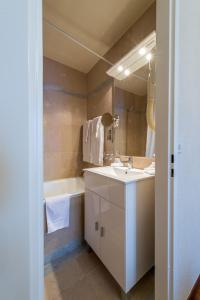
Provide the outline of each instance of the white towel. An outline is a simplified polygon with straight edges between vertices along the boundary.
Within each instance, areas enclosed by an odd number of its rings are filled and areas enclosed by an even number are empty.
[[[145,168],[144,167],[144,171],[148,174],[153,175],[155,175],[155,162],[152,162],[151,165]]]
[[[103,164],[104,145],[104,126],[102,125],[101,118],[103,117],[97,117],[93,119],[91,125],[91,163],[93,163],[95,165],[102,166]]]
[[[69,227],[69,213],[70,203],[70,199],[68,195],[59,195],[61,196],[49,197],[48,198],[46,202],[46,208],[47,228],[47,233],[51,233],[59,229]]]
[[[91,123],[92,121],[90,120],[88,121],[86,121],[83,126],[83,160],[84,162],[88,162],[91,163]]]

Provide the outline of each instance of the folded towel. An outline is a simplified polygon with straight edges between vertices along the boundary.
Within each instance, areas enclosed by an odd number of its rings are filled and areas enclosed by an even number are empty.
[[[155,162],[152,162],[151,165],[145,168],[144,169],[145,172],[150,175],[155,175]]]
[[[87,121],[86,121],[83,126],[83,160],[84,162],[88,162],[91,163],[91,120]]]
[[[146,173],[150,175],[155,175],[155,169],[145,169],[145,173]]]
[[[60,195],[53,197],[48,197],[47,201],[46,202],[46,208],[47,228],[47,233],[51,233],[59,229],[69,227],[69,213],[70,203],[70,199],[68,195]]]

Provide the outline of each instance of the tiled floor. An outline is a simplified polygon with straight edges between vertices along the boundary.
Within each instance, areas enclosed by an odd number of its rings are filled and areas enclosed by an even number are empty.
[[[94,253],[89,251],[85,247],[78,250],[72,254],[61,260],[56,261],[53,265],[49,265],[45,267],[45,300],[120,300],[121,298],[120,289],[118,285]],[[154,274],[152,270],[131,290],[129,297],[130,300],[154,300]]]

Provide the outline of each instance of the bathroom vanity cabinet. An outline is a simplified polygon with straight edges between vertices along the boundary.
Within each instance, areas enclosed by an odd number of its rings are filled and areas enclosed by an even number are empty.
[[[134,176],[131,178],[112,178],[103,174],[95,173],[95,169],[87,169],[85,172],[85,185],[86,189],[85,196],[85,239],[121,287],[126,294],[137,282],[154,264],[154,177],[150,176]]]

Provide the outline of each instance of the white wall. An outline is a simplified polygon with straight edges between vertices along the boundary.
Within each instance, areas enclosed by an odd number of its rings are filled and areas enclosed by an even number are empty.
[[[157,0],[157,109],[156,116],[157,120],[156,137],[156,162],[157,166],[156,185],[156,300],[186,300],[200,272],[200,157],[200,140],[199,136],[200,128],[200,61],[199,57],[200,51],[200,0],[183,0],[179,1],[167,0]],[[170,155],[173,151],[175,155],[175,179],[168,178],[170,169]]]
[[[175,151],[176,155],[175,178],[174,219],[174,300],[183,300],[187,299],[189,293],[200,272],[200,56],[200,0],[182,0],[177,2],[176,13],[176,73],[175,87],[176,85],[175,104]]]
[[[41,184],[42,180],[41,157],[41,123],[42,103],[41,84],[42,72],[40,65],[42,55],[41,40],[41,22],[36,23],[41,17],[41,6],[40,1],[24,0],[13,1],[8,0],[0,2],[0,101],[0,237],[0,298],[8,300],[19,300],[42,299],[42,253],[42,215]],[[40,112],[37,119],[35,116],[37,109]],[[41,231],[41,235],[37,234]]]

